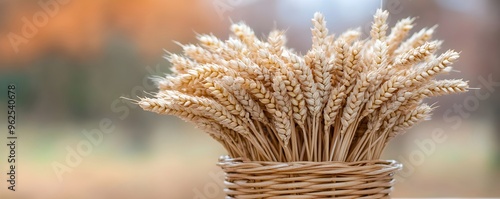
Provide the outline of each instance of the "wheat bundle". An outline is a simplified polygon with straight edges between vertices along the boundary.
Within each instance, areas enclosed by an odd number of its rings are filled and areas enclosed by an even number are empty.
[[[369,38],[362,39],[360,29],[350,30],[336,37],[328,31],[323,15],[317,12],[312,20],[312,47],[304,56],[285,46],[286,38],[283,31],[276,30],[271,32],[265,41],[257,38],[251,28],[242,23],[232,24],[232,34],[225,42],[212,35],[198,35],[199,44],[181,45],[185,55],[170,54],[166,57],[172,64],[173,74],[157,79],[159,91],[149,98],[141,98],[137,103],[145,110],[161,114],[174,115],[193,123],[223,145],[231,156],[251,161],[289,162],[306,161],[318,162],[329,161],[352,162],[358,161],[377,160],[388,142],[414,125],[430,116],[434,107],[422,102],[424,98],[468,91],[468,82],[461,80],[434,80],[437,75],[451,71],[451,65],[460,55],[451,49],[441,54],[436,54],[442,42],[430,40],[435,28],[423,29],[406,39],[413,26],[414,18],[407,18],[399,21],[388,33],[387,11],[378,10],[374,16]]]

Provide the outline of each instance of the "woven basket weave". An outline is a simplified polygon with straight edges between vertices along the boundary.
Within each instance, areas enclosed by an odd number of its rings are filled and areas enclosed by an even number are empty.
[[[218,164],[226,174],[225,179],[225,187],[226,198],[245,199],[255,199],[260,198],[273,199],[346,198],[389,198],[394,182],[394,172],[402,168],[402,165],[394,161],[377,160],[373,161],[347,162],[291,162],[287,163],[279,162],[248,162],[237,159],[232,159],[228,157],[221,157]]]

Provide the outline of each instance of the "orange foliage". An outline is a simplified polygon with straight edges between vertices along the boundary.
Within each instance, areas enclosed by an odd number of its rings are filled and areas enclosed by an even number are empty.
[[[221,21],[212,7],[205,7],[210,5],[195,0],[177,1],[153,0],[115,0],[101,1],[69,0],[69,4],[58,4],[59,10],[51,18],[36,1],[12,1],[1,6],[10,11],[4,13],[5,19],[3,24],[0,23],[0,62],[20,62],[32,61],[46,53],[65,53],[62,55],[77,58],[84,58],[101,53],[104,46],[109,42],[129,42],[141,57],[157,57],[163,53],[162,48],[169,48],[172,44],[171,40],[186,40],[193,37],[194,31],[201,32],[210,32],[217,29]],[[32,38],[25,37],[27,42],[17,44],[18,52],[15,52],[15,45],[11,45],[13,33],[21,37],[26,36],[23,32],[23,27],[27,24],[23,17],[35,26],[37,31]],[[33,17],[42,13],[48,16],[47,23],[34,23]],[[114,37],[121,39],[116,41]]]

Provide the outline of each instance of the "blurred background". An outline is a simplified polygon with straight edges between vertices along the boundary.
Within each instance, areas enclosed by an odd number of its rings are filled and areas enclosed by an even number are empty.
[[[156,0],[102,0],[96,1],[74,0],[1,0],[0,5],[0,123],[1,127],[0,138],[0,199],[32,199],[169,198],[177,199],[194,198],[222,198],[222,171],[215,165],[219,156],[225,154],[224,150],[207,135],[174,117],[157,115],[143,111],[119,97],[132,97],[144,95],[143,91],[156,91],[149,77],[169,73],[169,63],[162,58],[166,51],[180,53],[181,48],[171,41],[194,44],[196,33],[211,33],[223,39],[228,38],[230,21],[245,21],[263,38],[272,28],[287,29],[288,46],[305,53],[311,44],[310,21],[314,12],[319,11],[325,14],[330,32],[341,33],[349,28],[362,27],[365,33],[380,2],[372,0],[289,1],[271,0],[190,0],[178,1]],[[443,49],[462,51],[460,60],[453,66],[457,69],[445,78],[466,78],[472,87],[482,88],[465,94],[431,99],[431,103],[439,101],[432,120],[422,123],[391,143],[384,155],[384,159],[395,159],[405,164],[405,169],[398,174],[393,197],[500,197],[500,82],[500,22],[500,1],[492,0],[458,1],[454,0],[385,0],[382,6],[390,12],[390,26],[399,19],[410,16],[417,16],[415,30],[439,24],[435,38],[445,40]],[[18,179],[15,193],[7,190],[7,132],[5,127],[7,123],[7,85],[12,83],[17,86]],[[442,132],[443,136],[432,136]]]

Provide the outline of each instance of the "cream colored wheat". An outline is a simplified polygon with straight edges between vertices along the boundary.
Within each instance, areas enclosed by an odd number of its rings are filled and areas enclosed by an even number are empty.
[[[413,26],[414,18],[401,19],[388,34],[387,11],[378,10],[374,16],[370,38],[362,39],[360,29],[349,30],[337,38],[328,31],[323,15],[317,12],[312,20],[312,48],[303,56],[285,46],[287,40],[284,31],[273,30],[266,40],[260,40],[249,27],[242,23],[231,25],[232,36],[224,42],[212,35],[198,35],[200,44],[181,45],[185,55],[168,54],[167,58],[172,64],[173,74],[163,78],[158,78],[159,92],[155,93],[153,98],[141,98],[137,103],[145,110],[160,114],[173,115],[195,124],[224,146],[231,157],[252,161],[292,162],[297,161],[333,161],[352,162],[378,159],[388,142],[419,122],[429,117],[434,107],[421,102],[427,97],[466,92],[468,88],[467,82],[460,80],[434,80],[437,75],[451,71],[451,65],[460,55],[451,49],[441,54],[436,54],[441,45],[442,41],[430,41],[435,27],[417,32],[406,40]]]

